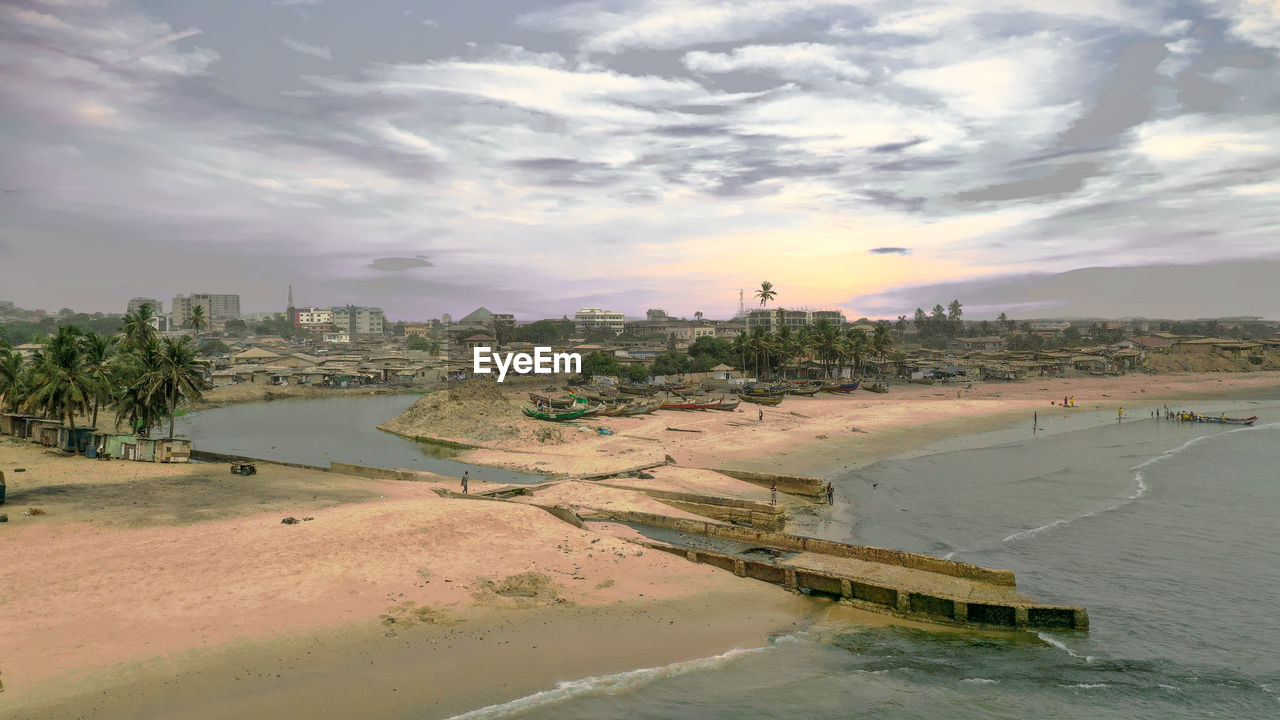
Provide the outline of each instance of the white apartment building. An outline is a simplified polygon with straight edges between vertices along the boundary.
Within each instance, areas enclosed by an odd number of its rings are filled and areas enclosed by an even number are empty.
[[[576,312],[574,320],[575,332],[580,335],[585,335],[592,331],[607,328],[617,335],[621,334],[624,329],[624,314],[608,311],[598,308],[589,308],[585,307]]]
[[[143,297],[134,297],[128,303],[127,313],[131,314],[135,313],[142,305],[149,305],[153,314],[157,316],[163,315],[162,302],[156,299]]]
[[[764,327],[766,332],[775,333],[785,326],[790,328],[793,332],[804,326],[811,325],[821,319],[825,319],[842,329],[846,322],[843,312],[836,310],[789,310],[777,308],[775,309],[758,309],[748,312],[745,318],[747,331],[751,332],[755,327]]]
[[[333,308],[306,307],[308,308],[295,308],[296,318],[296,325],[303,328],[312,328],[317,326],[333,324]]]
[[[222,294],[194,293],[188,296],[184,295],[178,295],[173,298],[169,315],[171,322],[179,326],[184,326],[191,316],[194,306],[203,306],[205,319],[213,323],[221,323],[227,320],[240,318],[240,299],[238,294]]]

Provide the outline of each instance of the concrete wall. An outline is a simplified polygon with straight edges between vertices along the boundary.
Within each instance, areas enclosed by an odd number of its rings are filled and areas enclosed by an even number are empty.
[[[766,487],[776,484],[779,491],[788,494],[819,498],[825,497],[825,482],[820,478],[814,478],[725,469],[715,469],[715,471],[733,478],[742,480]]]
[[[775,532],[768,532],[711,522],[702,522],[638,512],[614,511],[600,511],[606,516],[625,522],[634,522],[699,534],[707,535],[800,552],[811,552],[916,569],[1010,587],[1016,587],[1014,572],[1008,570],[990,569],[970,564],[913,553],[870,546],[860,546]]]
[[[745,524],[759,530],[770,531],[781,531],[785,528],[786,512],[784,507],[756,501],[735,499],[704,495],[600,483],[605,486],[618,489],[638,491],[673,507],[724,522]]]

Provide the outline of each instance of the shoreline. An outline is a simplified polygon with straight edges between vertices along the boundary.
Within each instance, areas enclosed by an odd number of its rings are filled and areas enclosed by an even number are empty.
[[[770,635],[823,616],[854,624],[913,624],[908,620],[839,608],[702,565],[637,549],[610,536],[573,528],[539,509],[516,503],[455,502],[435,492],[456,489],[457,480],[421,473],[415,481],[377,480],[272,465],[251,479],[231,478],[220,464],[176,466],[94,462],[0,440],[0,470],[25,465],[27,473],[8,473],[10,523],[0,526],[24,552],[0,570],[0,610],[14,625],[0,644],[0,677],[8,687],[0,702],[30,717],[73,717],[105,710],[123,717],[162,717],[183,706],[188,717],[225,717],[228,689],[245,718],[297,713],[299,708],[352,717],[417,711],[443,717],[554,688],[556,683],[717,655],[732,648],[761,647]],[[484,448],[462,452],[463,461],[539,461],[575,471],[617,469],[670,453],[678,461],[622,488],[593,483],[560,483],[529,503],[645,508],[645,486],[765,501],[769,490],[697,468],[726,466],[828,476],[911,452],[938,442],[1017,427],[1049,392],[1030,382],[1014,394],[1005,383],[979,386],[958,401],[932,386],[901,393],[812,400],[799,409],[832,408],[831,416],[775,411],[764,424],[724,414],[682,414],[629,422],[626,432],[529,450]],[[1102,386],[1097,399],[1076,387],[1078,410],[1051,407],[1061,416],[1084,419],[1122,403],[1139,411],[1168,402],[1280,396],[1280,373],[1214,388],[1227,378],[1164,379],[1173,392],[1143,392],[1131,382]],[[531,571],[550,578],[550,594],[494,596],[492,582]],[[507,668],[512,679],[495,683],[492,670],[516,643],[528,640],[529,650],[574,642],[575,652],[531,655]],[[672,423],[702,428],[702,434],[670,433],[655,443],[643,438]],[[952,415],[927,424],[912,424],[920,407],[948,410]],[[293,527],[280,525],[282,514],[316,519]],[[20,508],[39,505],[48,515],[24,517]],[[808,507],[811,502],[785,498],[787,507]],[[457,704],[441,704],[439,694],[456,694]]]

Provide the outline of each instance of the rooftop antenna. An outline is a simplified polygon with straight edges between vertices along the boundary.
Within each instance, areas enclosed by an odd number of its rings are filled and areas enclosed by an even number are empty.
[[[737,315],[739,317],[746,317],[746,310],[744,298],[744,290],[740,288],[739,295],[739,309]]]

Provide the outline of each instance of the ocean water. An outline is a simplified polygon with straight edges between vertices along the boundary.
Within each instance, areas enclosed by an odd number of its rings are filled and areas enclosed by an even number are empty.
[[[889,627],[872,628],[825,622],[772,640],[766,647],[602,677],[570,679],[545,692],[468,713],[464,718],[699,718],[1079,718],[1280,718],[1280,401],[1187,404],[1208,411],[1263,417],[1256,427],[1239,428],[1149,420],[1142,408],[1120,424],[1102,414],[1044,414],[1045,432],[1030,433],[1030,426],[942,444],[858,470],[836,480],[838,503],[797,532],[860,543],[895,547],[1015,570],[1021,591],[1043,601],[1088,606],[1092,627],[1088,633],[981,633]]]

